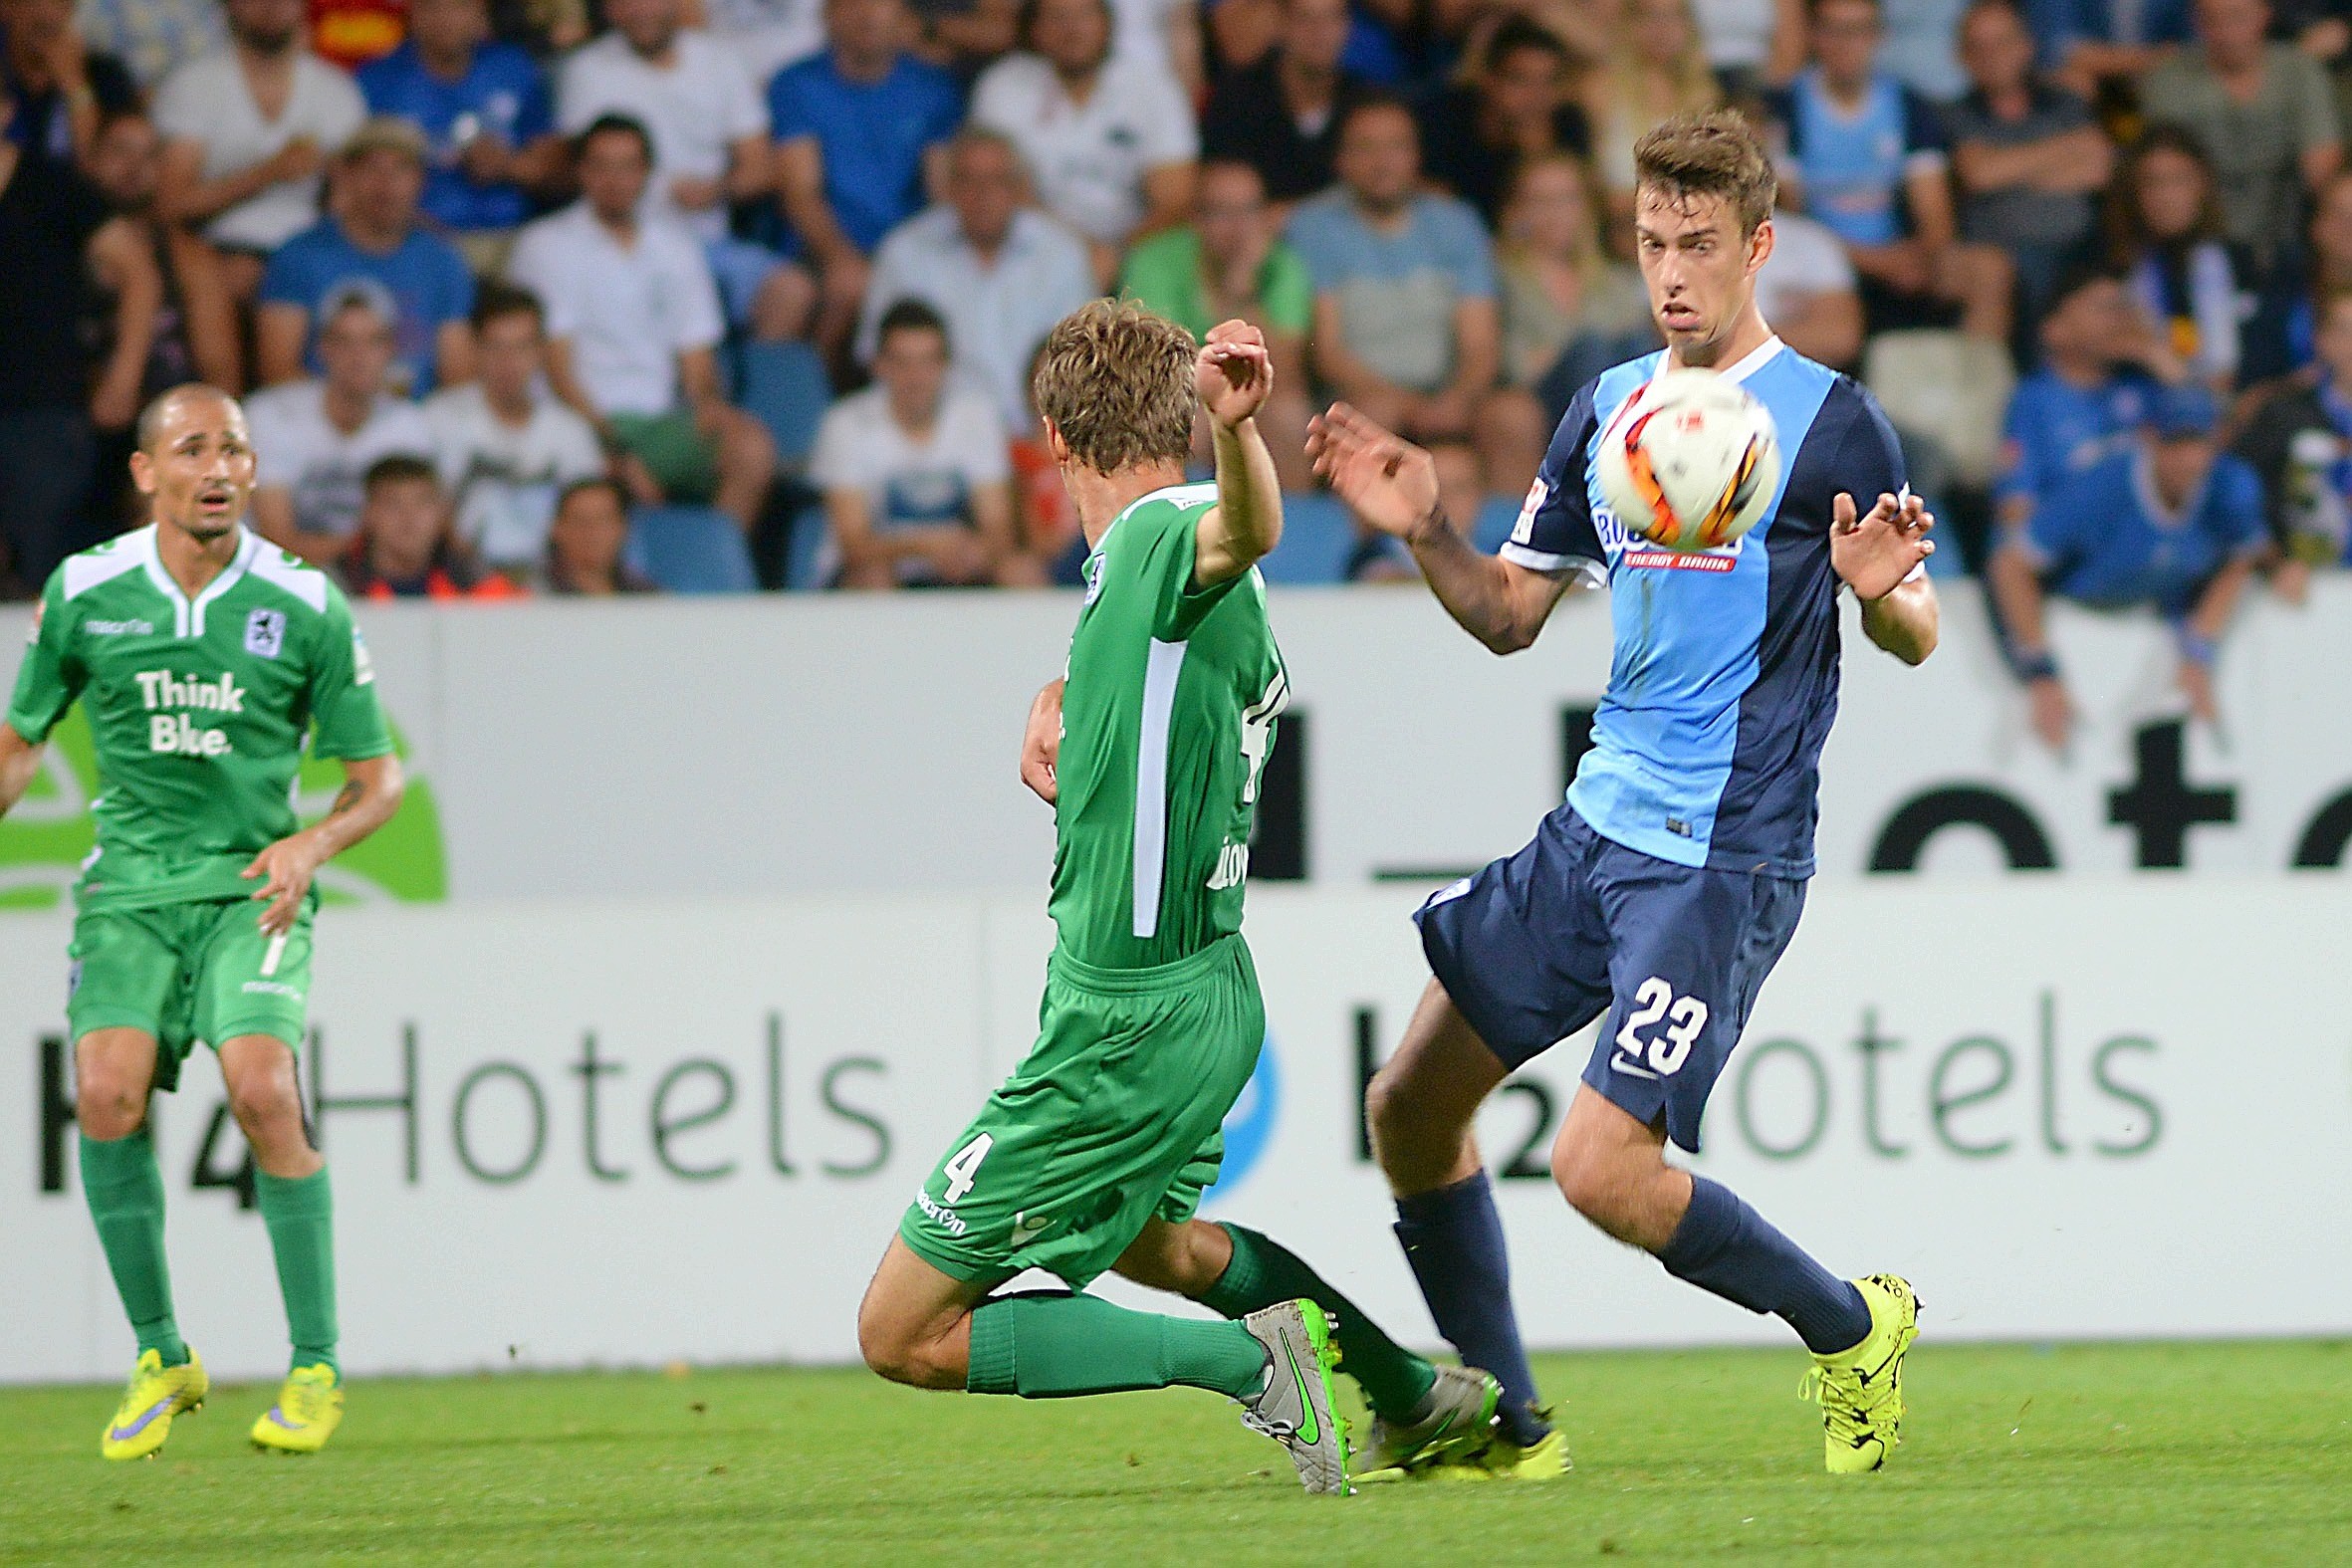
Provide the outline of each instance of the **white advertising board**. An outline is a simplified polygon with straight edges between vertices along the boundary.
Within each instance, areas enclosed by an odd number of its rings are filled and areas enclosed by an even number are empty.
[[[1052,817],[1016,782],[1016,749],[1031,696],[1061,667],[1076,598],[1055,593],[928,594],[360,608],[380,682],[420,783],[392,835],[337,866],[345,891],[407,898],[728,895],[1042,887],[1052,860]],[[2001,668],[1973,584],[1946,586],[1944,647],[1920,670],[1899,666],[1848,630],[1842,712],[1822,764],[1820,871],[1831,878],[1889,864],[1962,879],[2024,864],[2083,874],[2177,867],[2201,874],[2254,874],[2340,861],[2352,826],[2352,579],[2326,580],[2302,609],[2259,597],[2229,637],[2220,669],[2223,725],[2181,724],[2168,633],[2151,619],[2056,609],[2053,632],[2084,720],[2067,756],[2051,757],[2029,738],[2018,690]],[[1259,869],[1275,868],[1267,832],[1290,844],[1291,870],[1324,889],[1468,868],[1519,846],[1564,786],[1565,733],[1596,703],[1610,661],[1607,605],[1571,597],[1532,650],[1501,661],[1471,642],[1421,589],[1278,590],[1274,612],[1296,694],[1274,761]],[[89,780],[58,759],[48,787],[0,825],[0,904],[33,892],[54,901],[86,846]],[[25,620],[0,613],[0,646],[17,646]]]
[[[874,1258],[932,1161],[1029,1041],[1050,931],[1033,897],[932,895],[340,909],[323,918],[307,1075],[335,1175],[345,1356],[353,1372],[853,1358],[853,1312]],[[1930,1334],[1952,1338],[2342,1332],[2352,1327],[2352,969],[2342,961],[2352,899],[2337,879],[2036,879],[1961,885],[1823,882],[1716,1094],[1698,1162],[1843,1270],[1901,1269],[1920,1283]],[[1361,1072],[1389,1048],[1425,979],[1403,891],[1258,890],[1249,926],[1270,1001],[1270,1052],[1229,1126],[1230,1167],[1208,1210],[1278,1233],[1410,1342],[1433,1333],[1391,1234],[1387,1195],[1359,1142]],[[0,1381],[118,1377],[131,1348],[78,1189],[62,1043],[63,920],[19,915],[0,927],[0,1039],[22,1075],[0,1118]],[[1772,1341],[1779,1329],[1681,1285],[1573,1218],[1544,1175],[1547,1135],[1573,1090],[1586,1039],[1540,1057],[1492,1107],[1481,1129],[1513,1238],[1522,1321],[1538,1346]],[[266,1376],[282,1363],[282,1324],[263,1227],[237,1191],[243,1154],[209,1064],[192,1065],[186,1092],[156,1102],[180,1321],[219,1372]]]

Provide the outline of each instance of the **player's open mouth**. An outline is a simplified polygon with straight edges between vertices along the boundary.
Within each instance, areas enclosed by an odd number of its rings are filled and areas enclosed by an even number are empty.
[[[1669,305],[1661,309],[1660,316],[1663,323],[1670,330],[1695,330],[1700,324],[1700,314],[1694,309],[1686,306]]]
[[[196,501],[200,511],[212,515],[224,514],[232,510],[234,503],[234,493],[226,489],[208,489],[197,493]]]

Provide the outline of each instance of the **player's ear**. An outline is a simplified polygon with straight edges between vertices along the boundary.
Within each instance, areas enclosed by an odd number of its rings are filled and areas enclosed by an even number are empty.
[[[1044,427],[1048,452],[1057,465],[1063,465],[1070,461],[1071,451],[1058,427],[1050,417],[1040,415]]]
[[[1752,278],[1759,273],[1767,260],[1775,245],[1775,235],[1772,221],[1768,215],[1759,225],[1750,239],[1750,252],[1747,262],[1746,274]]]
[[[136,489],[143,495],[154,495],[156,488],[156,472],[152,460],[144,450],[134,450],[127,462]]]

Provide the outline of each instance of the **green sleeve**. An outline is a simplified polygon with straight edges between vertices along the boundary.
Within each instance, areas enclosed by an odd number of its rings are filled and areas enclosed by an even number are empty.
[[[314,756],[357,762],[389,754],[394,748],[375,688],[372,669],[362,640],[342,591],[330,586],[325,612],[320,616],[312,666],[311,707],[316,730]]]
[[[53,577],[36,609],[33,631],[7,714],[7,725],[27,742],[43,742],[83,689],[84,671],[67,653],[71,638],[70,621],[62,591],[62,577]]]
[[[1109,569],[1134,579],[1142,600],[1150,605],[1151,635],[1162,642],[1184,641],[1233,586],[1249,577],[1247,571],[1205,587],[1195,586],[1199,523],[1214,504],[1214,492],[1202,491],[1206,499],[1190,505],[1166,500],[1148,505],[1119,526],[1123,530],[1138,522],[1147,526],[1116,542],[1120,549],[1106,564]]]
[[[1265,319],[1262,325],[1268,330],[1306,336],[1312,330],[1313,284],[1304,262],[1286,244],[1278,241],[1269,253],[1263,268],[1262,307]]]

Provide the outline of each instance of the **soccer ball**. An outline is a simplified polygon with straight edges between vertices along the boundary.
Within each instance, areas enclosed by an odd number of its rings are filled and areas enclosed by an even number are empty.
[[[1598,437],[1598,475],[1603,500],[1628,532],[1671,551],[1696,554],[1733,544],[1761,520],[1778,485],[1780,461],[1775,425],[1767,409],[1740,385],[1709,369],[1678,367],[1657,377],[1622,406]]]

